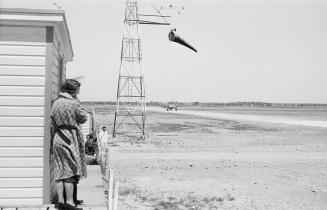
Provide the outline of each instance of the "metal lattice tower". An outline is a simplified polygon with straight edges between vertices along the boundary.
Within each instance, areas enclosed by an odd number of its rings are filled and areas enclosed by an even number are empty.
[[[114,119],[113,136],[114,138],[117,134],[136,133],[140,133],[144,139],[146,132],[146,105],[144,81],[144,76],[142,66],[141,41],[140,39],[139,22],[137,1],[128,0],[126,3],[123,35],[121,51],[121,58],[119,70],[119,74],[117,92],[116,110]]]

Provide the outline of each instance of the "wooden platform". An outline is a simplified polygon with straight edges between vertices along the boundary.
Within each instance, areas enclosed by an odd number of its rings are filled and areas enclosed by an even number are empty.
[[[82,179],[79,184],[78,187],[78,199],[83,200],[85,204],[80,206],[78,206],[82,208],[85,210],[107,210],[105,197],[103,183],[100,170],[100,166],[98,165],[88,165],[87,168],[88,176],[86,179]],[[56,210],[53,205],[44,205],[42,206],[37,206],[15,207],[0,207],[0,210]]]

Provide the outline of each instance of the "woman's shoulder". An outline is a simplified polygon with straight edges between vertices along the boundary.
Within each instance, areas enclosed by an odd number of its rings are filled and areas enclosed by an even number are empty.
[[[57,108],[55,107],[61,108],[65,107],[66,108],[75,107],[76,105],[76,104],[75,100],[72,100],[64,98],[59,98],[53,102],[52,107],[53,108]]]
[[[79,101],[77,100],[72,100],[71,103],[74,107],[81,107],[81,105]]]

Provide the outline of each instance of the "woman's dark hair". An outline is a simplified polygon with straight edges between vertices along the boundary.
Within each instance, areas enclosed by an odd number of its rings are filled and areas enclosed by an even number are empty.
[[[62,90],[63,92],[72,93],[76,93],[77,89],[81,86],[81,83],[76,80],[72,79],[67,79],[64,84],[63,83]]]

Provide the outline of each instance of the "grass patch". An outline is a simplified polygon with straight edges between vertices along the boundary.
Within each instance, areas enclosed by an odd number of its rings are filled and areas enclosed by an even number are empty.
[[[225,128],[227,129],[237,131],[248,131],[246,130],[255,131],[266,131],[264,132],[269,131],[278,131],[277,129],[273,128],[264,128],[266,127],[252,125],[246,124],[234,123],[236,124],[231,125]]]
[[[194,125],[184,123],[180,124],[174,123],[158,123],[150,125],[149,126],[149,130],[152,132],[177,132],[186,130],[195,129],[196,126]]]
[[[227,120],[217,120],[213,122],[213,124],[215,128],[226,129],[234,131],[250,131],[269,132],[273,132],[280,131],[276,128],[269,127],[269,128],[262,126],[255,125],[253,124],[241,123],[237,121]]]
[[[119,191],[119,195],[121,196],[136,195],[140,193],[140,190],[135,187],[130,188],[126,187],[120,187]]]
[[[176,202],[168,201],[161,201],[157,203],[155,207],[156,210],[165,209],[179,209],[179,207]]]

